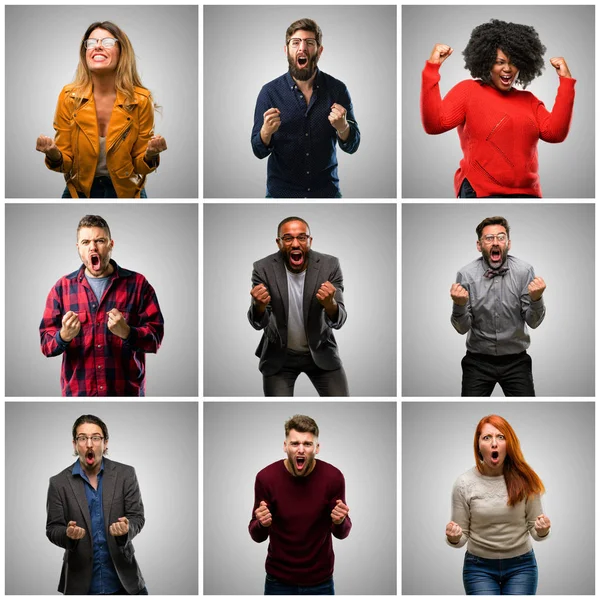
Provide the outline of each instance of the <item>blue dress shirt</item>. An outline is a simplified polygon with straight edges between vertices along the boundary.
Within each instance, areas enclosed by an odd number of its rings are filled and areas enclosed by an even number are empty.
[[[98,484],[97,489],[93,488],[84,470],[81,469],[80,461],[78,459],[72,471],[73,475],[78,475],[83,479],[90,516],[92,529],[91,536],[93,547],[93,574],[89,594],[93,595],[100,594],[112,594],[119,591],[122,586],[112,561],[107,543],[102,498],[102,481],[104,466],[103,460],[97,478]]]
[[[313,91],[308,107],[304,97],[289,72],[263,86],[257,99],[251,141],[254,154],[261,159],[269,156],[267,168],[267,190],[269,195],[276,198],[331,198],[340,196],[336,151],[336,142],[346,153],[354,153],[358,148],[360,141],[360,132],[354,116],[350,95],[344,83],[317,69],[317,73],[313,85]],[[281,125],[272,136],[269,147],[265,146],[259,134],[264,120],[263,114],[270,108],[280,109]],[[349,136],[344,143],[328,119],[333,103],[341,104],[347,111],[346,119],[350,127]]]

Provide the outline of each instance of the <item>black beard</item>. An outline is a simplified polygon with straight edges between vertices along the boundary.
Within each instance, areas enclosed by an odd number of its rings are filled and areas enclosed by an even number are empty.
[[[301,81],[307,81],[315,74],[319,57],[317,53],[313,56],[308,58],[308,63],[306,67],[300,70],[296,65],[295,59],[288,55],[289,72],[293,79]]]
[[[498,264],[494,266],[493,262],[491,258],[491,249],[489,250],[484,249],[482,253],[484,258],[484,259],[490,268],[495,269],[501,268],[507,260],[508,248],[506,247],[501,253],[501,259]]]

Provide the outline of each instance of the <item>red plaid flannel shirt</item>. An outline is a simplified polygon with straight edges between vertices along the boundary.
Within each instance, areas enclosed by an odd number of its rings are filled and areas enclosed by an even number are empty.
[[[61,374],[61,388],[63,396],[145,396],[145,352],[156,353],[161,343],[164,332],[164,322],[154,289],[142,275],[120,267],[111,259],[114,271],[99,303],[85,276],[84,267],[60,279],[49,293],[40,327],[41,349],[44,355],[48,357],[63,355]],[[81,330],[71,342],[65,343],[59,335],[64,314],[69,311],[77,312],[81,325]],[[114,308],[120,311],[131,329],[129,337],[125,340],[111,333],[107,326],[108,318],[106,313]]]

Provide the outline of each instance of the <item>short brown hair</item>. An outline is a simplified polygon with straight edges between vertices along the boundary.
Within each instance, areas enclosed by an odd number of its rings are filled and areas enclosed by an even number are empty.
[[[315,421],[311,417],[304,415],[295,415],[285,422],[285,433],[287,437],[292,429],[304,433],[311,433],[318,438],[319,434],[319,429]]]
[[[288,28],[286,32],[286,46],[289,42],[289,41],[295,32],[299,30],[304,30],[312,32],[315,34],[315,38],[318,46],[321,46],[322,38],[322,32],[320,28],[316,22],[312,19],[304,18],[305,19],[300,19],[292,23]]]
[[[487,226],[492,225],[499,225],[505,228],[508,238],[510,238],[510,229],[507,221],[504,217],[498,216],[495,216],[486,218],[476,227],[476,231],[478,240],[481,239],[483,229]]]
[[[105,230],[110,241],[111,235],[110,229],[107,223],[101,216],[97,215],[85,215],[80,221],[77,228],[77,236],[80,229],[86,227],[97,227],[101,228]]]

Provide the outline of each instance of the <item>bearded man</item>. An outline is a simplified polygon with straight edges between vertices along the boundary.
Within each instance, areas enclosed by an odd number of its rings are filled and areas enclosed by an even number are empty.
[[[251,141],[254,154],[261,159],[268,156],[266,197],[281,198],[340,198],[336,145],[349,154],[355,153],[361,140],[349,93],[344,83],[319,70],[316,66],[323,51],[321,29],[314,20],[300,19],[289,26],[286,32],[285,51],[289,66],[289,72],[263,86],[257,99]]]
[[[477,227],[477,249],[483,256],[459,270],[450,292],[453,303],[451,323],[460,334],[467,334],[467,354],[462,360],[462,396],[490,396],[496,384],[500,384],[505,396],[535,396],[531,358],[526,351],[530,344],[530,338],[527,327],[537,328],[545,317],[545,308],[542,296],[547,286],[541,277],[536,277],[532,266],[508,253],[511,248],[510,229],[506,219],[499,216],[485,218]]]

